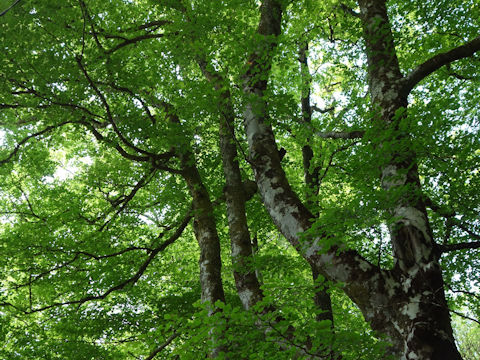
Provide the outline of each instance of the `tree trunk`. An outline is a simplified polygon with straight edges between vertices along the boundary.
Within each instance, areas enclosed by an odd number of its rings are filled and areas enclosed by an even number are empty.
[[[218,105],[220,114],[219,135],[220,148],[225,182],[224,192],[226,203],[234,278],[238,294],[244,308],[249,309],[264,297],[255,271],[251,265],[251,261],[253,253],[251,238],[247,222],[245,205],[252,191],[242,181],[237,155],[234,130],[234,123],[235,115],[229,90],[225,89],[225,84],[220,75],[209,70],[207,63],[204,59],[198,59],[198,63],[207,80],[211,82],[220,97]]]
[[[234,118],[233,107],[229,106],[224,109],[219,129],[220,143],[220,149],[222,153],[222,157],[223,169],[226,182],[225,189],[225,194],[231,246],[231,254],[234,271],[233,272],[238,295],[245,309],[249,309],[264,297],[254,269],[251,262],[253,253],[250,233],[248,228],[245,207],[246,199],[246,192],[243,185],[238,161],[234,134]],[[229,101],[230,94],[225,94],[225,102]]]
[[[319,166],[315,166],[314,158],[315,154],[311,145],[311,139],[307,138],[302,149],[303,166],[305,187],[305,201],[307,208],[315,214],[318,204],[317,197],[320,185],[319,178]],[[334,323],[332,304],[328,289],[325,284],[319,284],[319,279],[323,278],[316,267],[311,267],[312,273],[312,278],[315,285],[314,303],[319,311],[316,317],[317,321],[322,321],[326,320],[330,321],[330,325],[332,332],[331,340],[333,341]],[[311,77],[308,66],[308,59],[307,55],[308,47],[308,41],[299,47],[299,58],[302,83],[301,98],[302,120],[305,123],[310,124],[312,119],[312,110],[310,101],[311,87]],[[329,356],[324,358],[334,359],[339,357],[334,354],[331,344],[325,343]]]
[[[250,67],[245,76],[244,93],[248,100],[244,108],[244,121],[249,147],[249,155],[262,199],[273,221],[282,233],[307,261],[323,275],[332,281],[343,282],[345,292],[359,307],[372,328],[387,335],[392,343],[391,353],[398,359],[461,359],[453,340],[448,309],[445,300],[442,276],[423,204],[420,196],[397,198],[391,210],[398,218],[392,230],[395,255],[397,262],[393,270],[382,270],[362,258],[357,252],[350,250],[342,251],[342,245],[326,247],[322,243],[326,235],[321,230],[314,233],[310,231],[312,215],[292,190],[281,166],[272,129],[269,124],[264,95],[267,85],[269,67],[275,43],[269,39],[259,49],[263,56],[257,53],[250,57]],[[396,92],[395,81],[401,77],[391,38],[384,3],[376,0],[370,2],[364,1],[360,3],[365,30],[370,78],[370,91],[375,110],[379,110],[382,119],[390,126],[398,109],[406,108],[406,95]],[[403,185],[415,186],[419,190],[418,174],[410,151],[409,156],[392,154],[392,161],[382,168],[383,176],[382,183],[386,190]],[[266,37],[279,36],[282,10],[280,2],[273,1],[263,1],[258,33]],[[402,137],[393,141],[403,141]]]
[[[194,217],[193,229],[200,249],[200,257],[199,261],[201,293],[201,302],[207,304],[210,316],[217,311],[215,304],[217,300],[225,303],[225,298],[221,274],[221,266],[220,243],[217,231],[215,219],[213,215],[213,206],[208,192],[203,183],[200,175],[194,163],[193,155],[188,151],[181,155],[182,174],[186,182],[192,198]],[[210,332],[213,345],[210,352],[209,357],[216,358],[221,351],[226,351],[225,347],[217,344],[222,334],[216,334],[216,330],[213,327]]]
[[[371,0],[359,0],[368,62],[369,86],[373,113],[378,114],[374,121],[378,121],[393,137],[384,140],[389,143],[389,147],[382,147],[382,143],[377,144],[387,160],[381,167],[382,175],[381,182],[384,189],[391,198],[389,211],[395,221],[390,226],[390,235],[393,247],[395,263],[393,271],[397,282],[392,300],[396,302],[400,311],[392,315],[393,322],[389,325],[392,340],[397,337],[402,341],[394,340],[396,353],[408,359],[460,359],[461,357],[456,348],[451,327],[448,307],[445,299],[443,278],[435,245],[422,195],[416,160],[416,154],[410,146],[409,134],[400,131],[398,123],[406,118],[407,95],[399,90],[402,82],[402,76],[397,58],[385,1]]]

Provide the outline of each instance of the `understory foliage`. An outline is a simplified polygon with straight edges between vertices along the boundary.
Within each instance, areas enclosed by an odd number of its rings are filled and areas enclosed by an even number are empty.
[[[390,234],[400,221],[392,210],[400,199],[420,199],[425,206],[443,277],[445,296],[452,316],[457,345],[465,360],[473,360],[479,353],[479,330],[480,153],[479,120],[480,57],[478,41],[480,12],[479,0],[390,0],[386,4],[400,69],[406,75],[433,57],[477,39],[472,54],[459,56],[421,78],[408,95],[408,110],[400,107],[392,118],[397,125],[391,128],[376,119],[380,112],[372,103],[371,72],[359,4],[349,0],[264,1],[282,6],[281,34],[262,36],[261,0],[37,0],[0,1],[0,37],[0,359],[55,359],[198,359],[206,357],[237,359],[283,359],[306,358],[387,359],[391,340],[364,318],[366,312],[344,288],[347,284],[329,276],[328,269],[312,281],[312,268],[300,245],[321,237],[322,251],[338,254],[352,249],[374,266],[389,272],[398,262]],[[226,142],[235,145],[242,183],[262,183],[251,154],[256,145],[244,128],[246,109],[267,114],[265,123],[273,129],[282,167],[293,191],[312,213],[311,227],[301,235],[297,249],[270,216],[265,193],[243,187],[232,190],[245,196],[245,211],[252,254],[238,263],[232,250],[228,195],[219,136],[226,112],[234,119],[224,127],[235,135]],[[206,216],[213,220],[219,239],[221,264],[205,261],[199,225],[202,214],[195,202],[207,197],[213,209]],[[408,184],[387,189],[381,175],[395,156],[408,163],[411,151],[416,155],[405,171],[418,167],[419,187]],[[202,277],[206,266],[220,266],[224,295],[210,304]],[[246,274],[256,274],[262,297],[246,310],[236,281]],[[318,291],[330,296],[332,309],[320,309],[312,299]],[[246,88],[265,84],[258,109]],[[314,156],[306,166],[301,153],[308,145]],[[317,188],[305,181],[306,174],[315,175]],[[310,99],[310,114],[306,114],[301,102]],[[331,310],[333,322],[322,316]],[[302,62],[302,48],[308,61]]]

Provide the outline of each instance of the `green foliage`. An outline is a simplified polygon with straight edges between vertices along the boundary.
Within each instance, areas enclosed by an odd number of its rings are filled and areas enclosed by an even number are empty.
[[[331,337],[329,322],[315,322],[314,289],[309,268],[276,229],[257,194],[247,204],[248,225],[260,244],[251,264],[259,272],[266,298],[251,311],[242,310],[233,279],[226,215],[221,200],[224,183],[218,144],[218,122],[223,109],[219,97],[198,67],[197,60],[205,57],[210,68],[222,75],[235,103],[235,116],[241,118],[243,77],[248,54],[257,50],[258,1],[248,0],[178,0],[22,1],[0,19],[0,153],[0,359],[115,359],[144,358],[174,333],[179,335],[166,345],[157,358],[199,359],[223,344],[233,359],[292,359],[297,348],[313,352],[328,341],[347,359],[379,359],[387,346],[366,324],[360,311],[342,294],[341,285],[330,284],[335,318],[335,338]],[[415,149],[424,194],[442,207],[449,216],[429,210],[433,235],[449,244],[468,242],[480,231],[479,215],[479,56],[459,61],[430,75],[412,92],[407,117],[398,114],[399,130],[381,132],[368,105],[366,62],[360,20],[343,9],[338,2],[305,0],[288,5],[265,99],[279,145],[288,151],[282,162],[293,189],[305,198],[301,149],[307,142],[315,150],[314,167],[320,168],[321,185],[316,198],[321,213],[308,235],[327,230],[332,245],[342,244],[355,249],[373,263],[389,269],[393,264],[387,226],[393,221],[386,210],[399,193],[385,193],[380,186],[380,166],[389,160],[385,154]],[[199,304],[198,247],[190,225],[178,240],[155,256],[138,279],[131,280],[156,248],[173,234],[190,209],[191,200],[175,157],[156,170],[149,161],[133,160],[118,152],[119,145],[130,155],[160,154],[192,147],[199,171],[216,206],[214,214],[221,239],[226,304],[217,304],[220,310],[211,317],[205,304]],[[478,36],[479,1],[395,1],[388,2],[401,69],[406,73],[426,59]],[[449,301],[454,310],[467,309],[479,319],[480,301],[472,293],[479,289],[477,253],[447,253],[441,258]],[[311,124],[302,123],[299,102],[306,89],[298,61],[299,46],[308,42],[313,105],[333,111],[313,112]],[[457,323],[458,344],[466,360],[478,358],[479,328]],[[238,157],[244,179],[254,178],[247,159],[242,123],[236,122]],[[317,137],[316,132],[365,130],[364,138],[331,140]],[[408,142],[389,142],[398,132],[412,134]],[[282,345],[287,340],[293,324],[295,341],[286,351]],[[172,122],[165,102],[175,107],[179,122]],[[448,218],[460,220],[469,230],[453,225]],[[355,2],[348,0],[344,4],[357,11]],[[261,313],[273,303],[277,311]],[[12,2],[0,1],[0,11]]]

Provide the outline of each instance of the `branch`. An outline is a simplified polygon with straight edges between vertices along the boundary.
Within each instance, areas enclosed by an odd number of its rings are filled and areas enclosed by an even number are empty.
[[[443,66],[455,61],[472,56],[476,52],[480,50],[480,35],[472,40],[447,52],[441,53],[434,56],[418,66],[413,70],[406,77],[401,80],[401,92],[408,95],[412,89],[423,79]]]
[[[155,174],[156,170],[157,169],[153,168],[140,179],[128,195],[121,199],[116,205],[121,205],[114,215],[99,228],[99,231],[103,231],[126,207],[128,204],[134,197],[139,190],[149,184]]]
[[[84,1],[82,0],[78,0],[81,8],[82,10],[82,14],[84,19],[84,23],[85,23],[87,19],[90,25],[93,36],[96,43],[99,48],[103,51],[104,51],[104,47],[103,46],[100,42],[97,36],[97,32],[95,28],[93,20]]]
[[[93,134],[97,140],[111,145],[120,153],[120,155],[127,159],[136,161],[141,162],[146,162],[151,161],[151,157],[147,156],[141,156],[128,153],[125,149],[122,148],[119,144],[112,141],[105,137],[96,129],[94,125],[91,124],[84,120],[80,120],[75,122],[82,125],[83,125],[89,129]]]
[[[439,215],[447,219],[447,225],[453,225],[457,227],[465,232],[472,238],[478,241],[474,242],[466,242],[454,244],[449,244],[437,245],[438,250],[442,253],[460,250],[469,249],[475,249],[480,248],[480,234],[478,234],[469,229],[469,225],[456,218],[457,215],[455,211],[453,210],[443,208],[437,204],[429,197],[425,197],[424,201],[426,206],[428,207]]]
[[[146,260],[142,264],[138,270],[134,275],[104,292],[103,294],[95,296],[89,296],[76,300],[61,302],[57,302],[46,306],[33,309],[29,311],[24,311],[25,314],[31,314],[62,306],[73,305],[81,305],[89,301],[102,300],[104,299],[113,292],[124,289],[127,285],[136,283],[146,270],[149,265],[158,253],[164,250],[173,243],[180,237],[192,218],[191,210],[186,216],[175,232],[168,239],[152,250]],[[10,306],[17,309],[19,308],[10,303],[1,303],[2,306]],[[163,233],[158,236],[161,237],[165,234]]]
[[[361,14],[355,11],[351,8],[345,4],[344,3],[340,3],[339,7],[347,14],[355,17],[360,18],[361,16]]]
[[[362,130],[357,130],[355,131],[342,131],[320,132],[316,132],[315,135],[321,138],[340,139],[358,139],[363,137],[365,132]]]
[[[145,359],[146,360],[151,360],[161,351],[170,344],[173,340],[179,336],[179,333],[178,333],[174,331],[172,335],[166,339],[166,341],[151,352]]]
[[[464,76],[452,70],[451,65],[450,63],[446,65],[446,70],[447,68],[448,75],[452,76],[459,80],[465,81],[472,80],[475,78],[471,77]]]
[[[468,249],[476,249],[480,248],[480,241],[475,241],[477,242],[467,242],[454,244],[438,245],[438,247],[441,253],[443,253],[461,250]]]
[[[156,39],[160,38],[164,36],[164,34],[145,34],[129,39],[127,39],[123,42],[114,47],[113,48],[106,51],[106,54],[111,54],[126,46],[134,44],[144,40],[151,39]]]
[[[450,312],[456,314],[456,315],[468,320],[472,321],[480,325],[480,321],[474,318],[468,316],[464,314],[451,309],[449,309]]]
[[[22,145],[23,145],[31,139],[49,132],[64,125],[71,123],[73,123],[73,121],[65,121],[58,124],[48,126],[44,129],[28,136],[21,140],[10,154],[5,159],[1,160],[0,161],[0,166],[10,161],[17,153]]]
[[[95,83],[88,73],[80,57],[76,57],[76,61],[80,69],[91,87],[95,92],[98,96],[104,107],[106,112],[108,121],[111,125],[115,133],[123,144],[128,147],[140,154],[146,155],[148,159],[153,158],[157,159],[158,155],[149,151],[141,149],[135,145],[123,135],[119,129],[116,124],[112,113],[109,105],[106,98]],[[173,157],[173,154],[170,156]]]
[[[351,143],[338,148],[331,153],[328,163],[322,175],[320,176],[318,176],[318,183],[320,186],[322,182],[331,166],[332,166],[333,160],[336,154],[342,151],[344,151],[348,149],[350,147],[357,144],[359,142],[357,141]]]
[[[333,106],[328,108],[322,109],[317,106],[313,105],[312,107],[311,105],[311,110],[317,112],[324,114],[327,113],[332,112],[336,109]]]
[[[22,0],[17,0],[5,10],[0,13],[0,16],[3,16],[4,15],[20,2]]]

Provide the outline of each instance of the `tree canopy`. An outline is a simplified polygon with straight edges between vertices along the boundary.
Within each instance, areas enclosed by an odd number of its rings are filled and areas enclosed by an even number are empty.
[[[472,359],[478,353],[480,213],[479,87],[480,83],[480,3],[476,0],[357,0],[261,0],[44,0],[4,1],[0,1],[0,214],[0,357],[6,359],[197,359],[207,357],[231,359]]]

